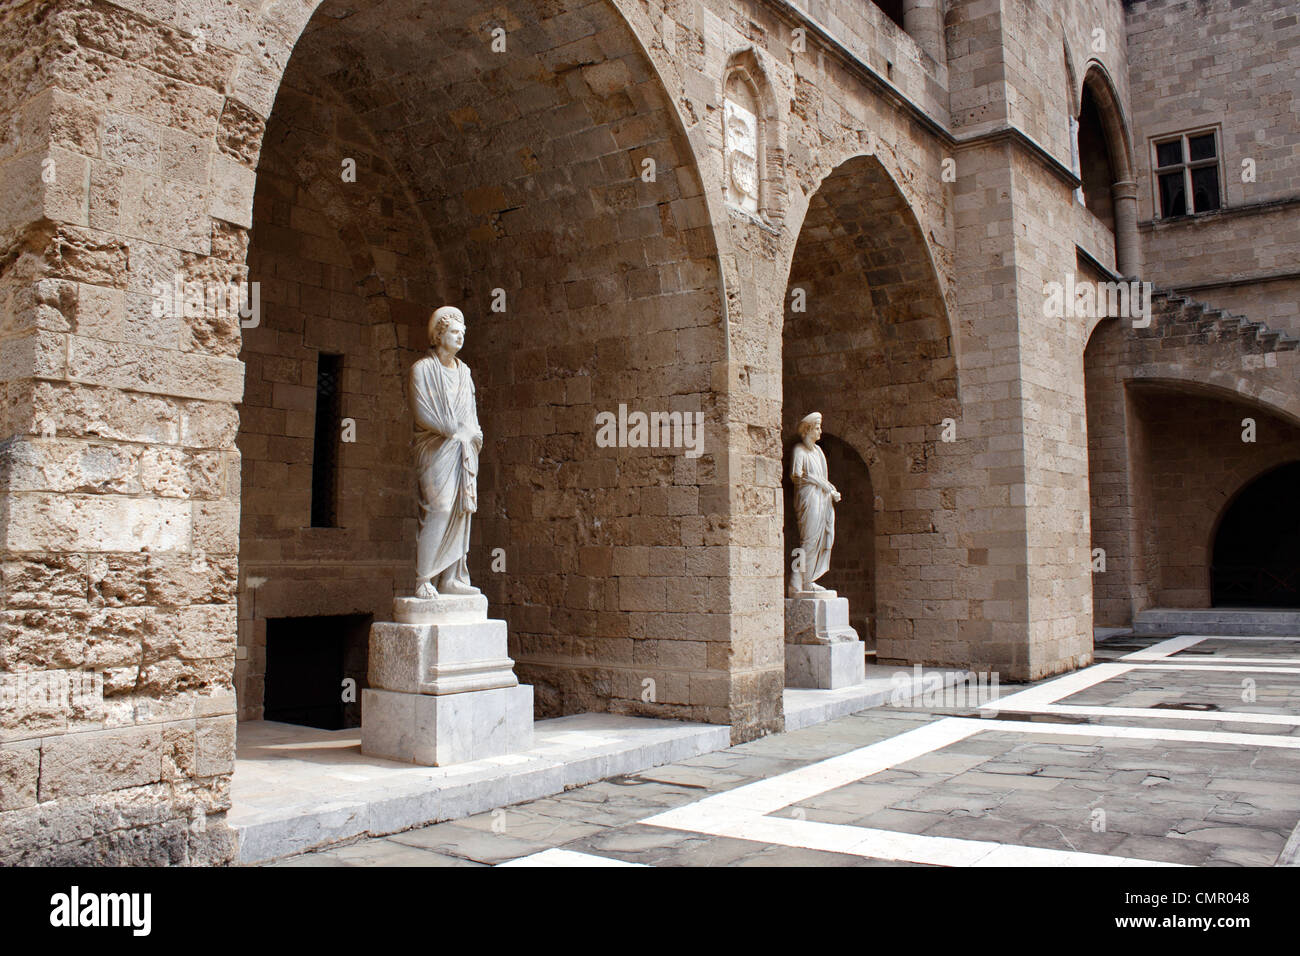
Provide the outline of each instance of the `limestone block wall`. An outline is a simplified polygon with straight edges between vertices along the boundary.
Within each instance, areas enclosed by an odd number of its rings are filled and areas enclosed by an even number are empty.
[[[1160,287],[1182,289],[1197,299],[1293,334],[1300,333],[1300,279],[1294,266],[1300,253],[1300,201],[1258,206],[1245,206],[1192,219],[1143,223],[1141,233],[1150,276]]]
[[[240,475],[234,404],[242,391],[238,316],[205,307],[154,310],[159,288],[186,281],[221,284],[242,277],[252,173],[215,145],[219,139],[236,153],[240,135],[222,108],[235,58],[223,48],[194,49],[189,36],[112,4],[28,4],[7,7],[0,32],[12,53],[4,86],[9,133],[3,163],[3,300],[4,408],[0,678],[6,682],[6,705],[0,715],[0,859],[7,863],[222,862],[232,855],[231,835],[224,825],[234,750],[235,589]]]
[[[1294,79],[1300,67],[1300,24],[1293,4],[1280,0],[1258,0],[1245,4],[1222,0],[1159,3],[1137,0],[1126,9],[1142,239],[1148,276],[1160,286],[1184,289],[1199,299],[1295,333],[1300,327],[1295,302],[1296,262],[1300,257],[1300,148],[1294,98]],[[1223,212],[1159,222],[1153,196],[1151,142],[1154,138],[1209,126],[1218,130],[1221,156]],[[1243,165],[1247,160],[1254,166],[1247,178]],[[1253,281],[1272,279],[1254,289]]]
[[[1017,224],[1014,244],[1020,324],[1020,397],[1024,408],[1023,449],[1026,466],[1024,497],[1027,519],[1030,652],[1033,670],[1070,669],[1092,661],[1092,615],[1091,584],[1088,571],[1089,511],[1083,355],[1087,332],[1087,319],[1054,317],[1045,310],[1044,291],[1048,282],[1059,282],[1075,266],[1076,252],[1069,236],[1052,224],[1067,217],[1072,198],[1053,171],[1021,159],[1013,170]],[[1012,504],[1017,503],[1017,489],[1011,489]]]
[[[103,671],[102,706],[0,715],[1,860],[225,862],[238,677],[244,715],[256,716],[261,620],[272,613],[322,613],[321,590],[353,556],[367,569],[338,589],[356,608],[379,607],[404,584],[413,506],[398,497],[404,469],[396,386],[423,343],[425,309],[448,300],[464,305],[486,439],[473,572],[510,626],[511,649],[544,714],[600,709],[730,723],[737,741],[782,729],[782,449],[800,382],[785,382],[785,327],[809,376],[831,374],[830,356],[848,354],[872,377],[871,406],[829,393],[873,473],[879,648],[884,659],[997,668],[1008,681],[1045,676],[1087,661],[1082,330],[1044,321],[1041,283],[1074,268],[1067,144],[1051,101],[1069,89],[1064,51],[1116,8],[953,1],[947,25],[953,137],[940,68],[872,7],[840,42],[822,38],[792,5],[737,0],[456,3],[157,4],[151,0],[64,0],[10,5],[2,16],[5,131],[0,139],[3,462],[3,673]],[[301,528],[311,361],[323,349],[345,355],[345,412],[359,421],[358,448],[343,448],[343,534]],[[746,71],[761,105],[761,203],[757,216],[724,206],[723,89],[729,70]],[[154,316],[155,283],[243,279],[251,267],[266,283],[264,328],[246,329],[219,308]],[[598,446],[594,416],[619,408],[704,415],[704,450]],[[874,320],[852,329],[843,279],[798,251],[805,241],[850,244],[866,229],[888,241],[857,250]],[[825,291],[824,328],[786,322],[795,279]],[[863,174],[881,196],[855,198],[835,172]],[[841,200],[835,237],[815,198]],[[491,27],[507,30],[504,57],[487,44]],[[994,129],[1009,120],[1044,150]],[[338,175],[346,157],[358,159],[355,184]],[[956,441],[939,438],[945,416],[956,422]]]
[[[1300,426],[1244,403],[1147,387],[1136,389],[1136,411],[1145,419],[1147,442],[1143,450],[1148,459],[1160,572],[1159,587],[1154,596],[1157,607],[1210,607],[1210,568],[1217,522],[1232,499],[1246,484],[1273,467],[1300,459]],[[1242,441],[1242,419],[1251,416],[1256,422],[1255,442]]]
[[[825,29],[827,34],[880,76],[885,78],[904,95],[934,117],[946,117],[949,89],[947,57],[940,62],[933,58],[920,42],[895,21],[882,5],[869,0],[793,0],[791,5],[808,15],[812,22]],[[908,5],[903,0],[896,0],[889,4],[898,10]]]
[[[1100,550],[1105,569],[1091,571],[1095,622],[1097,626],[1128,626],[1137,612],[1153,605],[1159,579],[1158,542],[1152,515],[1152,499],[1145,419],[1136,412],[1132,395],[1126,387],[1127,370],[1122,361],[1125,331],[1119,318],[1103,319],[1091,334],[1085,352],[1085,374],[1090,502],[1090,548]],[[1095,273],[1080,276],[1097,281]]]
[[[1070,164],[1069,116],[1079,114],[1081,86],[1088,69],[1099,67],[1113,86],[1119,104],[1128,104],[1128,67],[1125,40],[1124,6],[1120,0],[1088,0],[1050,5],[1049,11],[1031,0],[1016,0],[1001,5],[1002,33],[1006,40],[1004,70],[1008,119],[1065,165]]]
[[[1295,142],[1294,77],[1300,70],[1300,24],[1293,5],[1285,0],[1254,0],[1245,4],[1225,0],[1134,0],[1125,11],[1139,180],[1139,203],[1143,220],[1154,216],[1149,139],[1213,124],[1220,127],[1224,162],[1224,206],[1234,207],[1292,198],[1300,192],[1300,146]],[[1241,181],[1242,159],[1254,159],[1257,175],[1254,183]]]

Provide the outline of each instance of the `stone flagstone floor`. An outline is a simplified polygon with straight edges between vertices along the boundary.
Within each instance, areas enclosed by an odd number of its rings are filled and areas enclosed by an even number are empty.
[[[1227,635],[1165,638],[1116,635],[1098,646],[1098,665],[1061,678],[1007,689],[996,703],[964,709],[877,707],[834,720],[470,817],[284,859],[276,866],[727,866],[1032,865],[1055,866],[1267,866],[1300,862],[1300,638],[1244,638]]]

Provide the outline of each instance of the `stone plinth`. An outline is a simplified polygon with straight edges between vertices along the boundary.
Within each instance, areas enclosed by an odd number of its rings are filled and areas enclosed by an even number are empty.
[[[787,687],[799,688],[838,689],[862,683],[865,679],[865,647],[849,623],[848,599],[837,596],[833,591],[798,592],[785,601],[785,670]]]
[[[487,599],[481,595],[440,597],[435,599],[398,598],[395,603],[395,622],[377,622],[371,627],[369,655],[369,687],[362,695],[362,752],[368,755],[437,767],[504,754],[532,746],[532,687],[518,684],[507,650],[507,623],[487,617]]]

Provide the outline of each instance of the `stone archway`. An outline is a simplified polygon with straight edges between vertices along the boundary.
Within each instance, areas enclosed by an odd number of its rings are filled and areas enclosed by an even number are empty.
[[[1114,270],[1124,276],[1137,276],[1141,267],[1137,230],[1137,188],[1131,138],[1119,96],[1105,67],[1095,60],[1087,65],[1078,101],[1078,145],[1084,205],[1114,238]]]
[[[790,265],[782,340],[783,390],[782,431],[793,436],[798,420],[812,410],[823,412],[826,431],[840,437],[869,468],[873,502],[843,506],[872,508],[877,641],[881,660],[938,659],[941,630],[966,614],[965,602],[955,601],[954,582],[960,573],[955,564],[936,572],[947,554],[955,559],[957,542],[955,459],[939,453],[946,419],[954,425],[960,417],[956,361],[947,313],[928,247],[906,200],[876,156],[857,156],[842,163],[824,178],[808,205]]]
[[[1094,612],[1098,625],[1127,626],[1138,612],[1151,607],[1207,608],[1212,605],[1215,528],[1228,501],[1255,475],[1300,457],[1300,419],[1291,399],[1272,385],[1277,375],[1289,373],[1279,366],[1260,369],[1246,377],[1214,360],[1215,345],[1202,343],[1179,352],[1163,351],[1156,362],[1121,318],[1102,319],[1091,335],[1085,353]]]
[[[326,0],[302,29],[268,121],[250,263],[275,260],[279,244],[326,256],[324,313],[272,298],[265,329],[249,332],[249,370],[300,377],[293,383],[249,379],[249,395],[275,410],[276,394],[310,406],[309,367],[325,347],[275,323],[331,330],[351,374],[342,414],[357,423],[357,443],[341,448],[342,493],[352,509],[339,528],[305,528],[301,488],[273,486],[281,470],[263,465],[257,443],[240,436],[247,460],[241,615],[255,648],[267,609],[296,614],[384,613],[392,594],[411,587],[415,509],[410,495],[404,372],[423,349],[427,312],[445,301],[463,306],[470,324],[465,358],[474,369],[481,421],[487,434],[471,568],[497,613],[507,619],[520,678],[536,688],[539,716],[605,709],[737,724],[727,656],[712,647],[728,640],[725,546],[704,534],[728,496],[709,491],[723,482],[720,367],[727,351],[715,244],[696,162],[664,86],[616,5],[601,3],[556,17],[546,4],[520,0],[483,13],[475,4],[343,3]],[[704,447],[599,447],[595,415],[629,409],[697,416],[704,424]],[[303,295],[301,276],[270,278],[281,300]],[[276,194],[272,174],[296,180],[296,206]],[[301,352],[293,369],[271,351]],[[321,224],[347,247],[331,251]],[[355,182],[339,174],[348,159],[355,160]],[[255,659],[244,684],[256,695]]]

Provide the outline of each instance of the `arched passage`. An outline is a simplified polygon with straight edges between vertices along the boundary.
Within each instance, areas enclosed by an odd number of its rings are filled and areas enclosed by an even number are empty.
[[[1234,497],[1221,514],[1214,534],[1211,573],[1212,604],[1216,606],[1300,608],[1300,461],[1293,461],[1256,477]]]
[[[1085,361],[1093,572],[1094,618],[1100,626],[1128,626],[1136,613],[1150,607],[1205,608],[1220,602],[1223,590],[1214,567],[1232,565],[1238,600],[1249,594],[1267,561],[1243,547],[1232,557],[1216,556],[1216,532],[1228,504],[1254,477],[1300,458],[1300,427],[1294,409],[1262,400],[1259,393],[1270,394],[1264,382],[1227,371],[1170,362],[1148,363],[1119,318],[1100,321],[1085,350]]]
[[[306,25],[287,65],[264,136],[249,254],[251,277],[266,285],[264,322],[243,341],[249,376],[239,442],[244,459],[240,594],[241,639],[251,650],[239,676],[243,716],[257,716],[268,620],[388,615],[393,595],[412,589],[416,513],[406,373],[426,347],[424,323],[434,306],[456,303],[468,316],[465,359],[473,370],[485,436],[470,571],[508,627],[519,678],[534,685],[539,716],[606,709],[729,722],[727,654],[710,653],[708,640],[726,641],[728,628],[709,624],[727,605],[707,597],[726,564],[697,557],[718,477],[716,366],[726,359],[716,255],[699,176],[670,99],[626,22],[611,2],[560,12],[547,3],[517,0],[485,10],[479,4],[325,0]],[[620,408],[702,417],[703,447],[597,447],[595,415]],[[336,526],[313,526],[310,506],[323,436],[333,443],[343,423],[352,421],[355,441],[338,441]],[[333,355],[342,399],[323,413],[320,369]],[[657,681],[654,700],[641,699],[646,677]]]
[[[959,418],[956,365],[946,311],[927,245],[907,201],[876,156],[857,156],[841,164],[823,180],[808,206],[791,263],[782,338],[783,433],[794,436],[798,420],[813,410],[823,413],[826,431],[838,437],[862,462],[875,502],[844,500],[836,515],[852,510],[866,524],[861,509],[870,508],[876,627],[882,659],[918,659],[934,649],[925,646],[942,616],[960,619],[966,603],[953,601],[957,567],[934,568],[957,554],[955,493],[938,450],[944,420]],[[832,574],[843,562],[846,577],[854,558],[848,549],[832,556]],[[839,457],[848,478],[855,472],[848,453]],[[826,449],[831,468],[836,441]],[[864,613],[850,603],[853,616]]]

